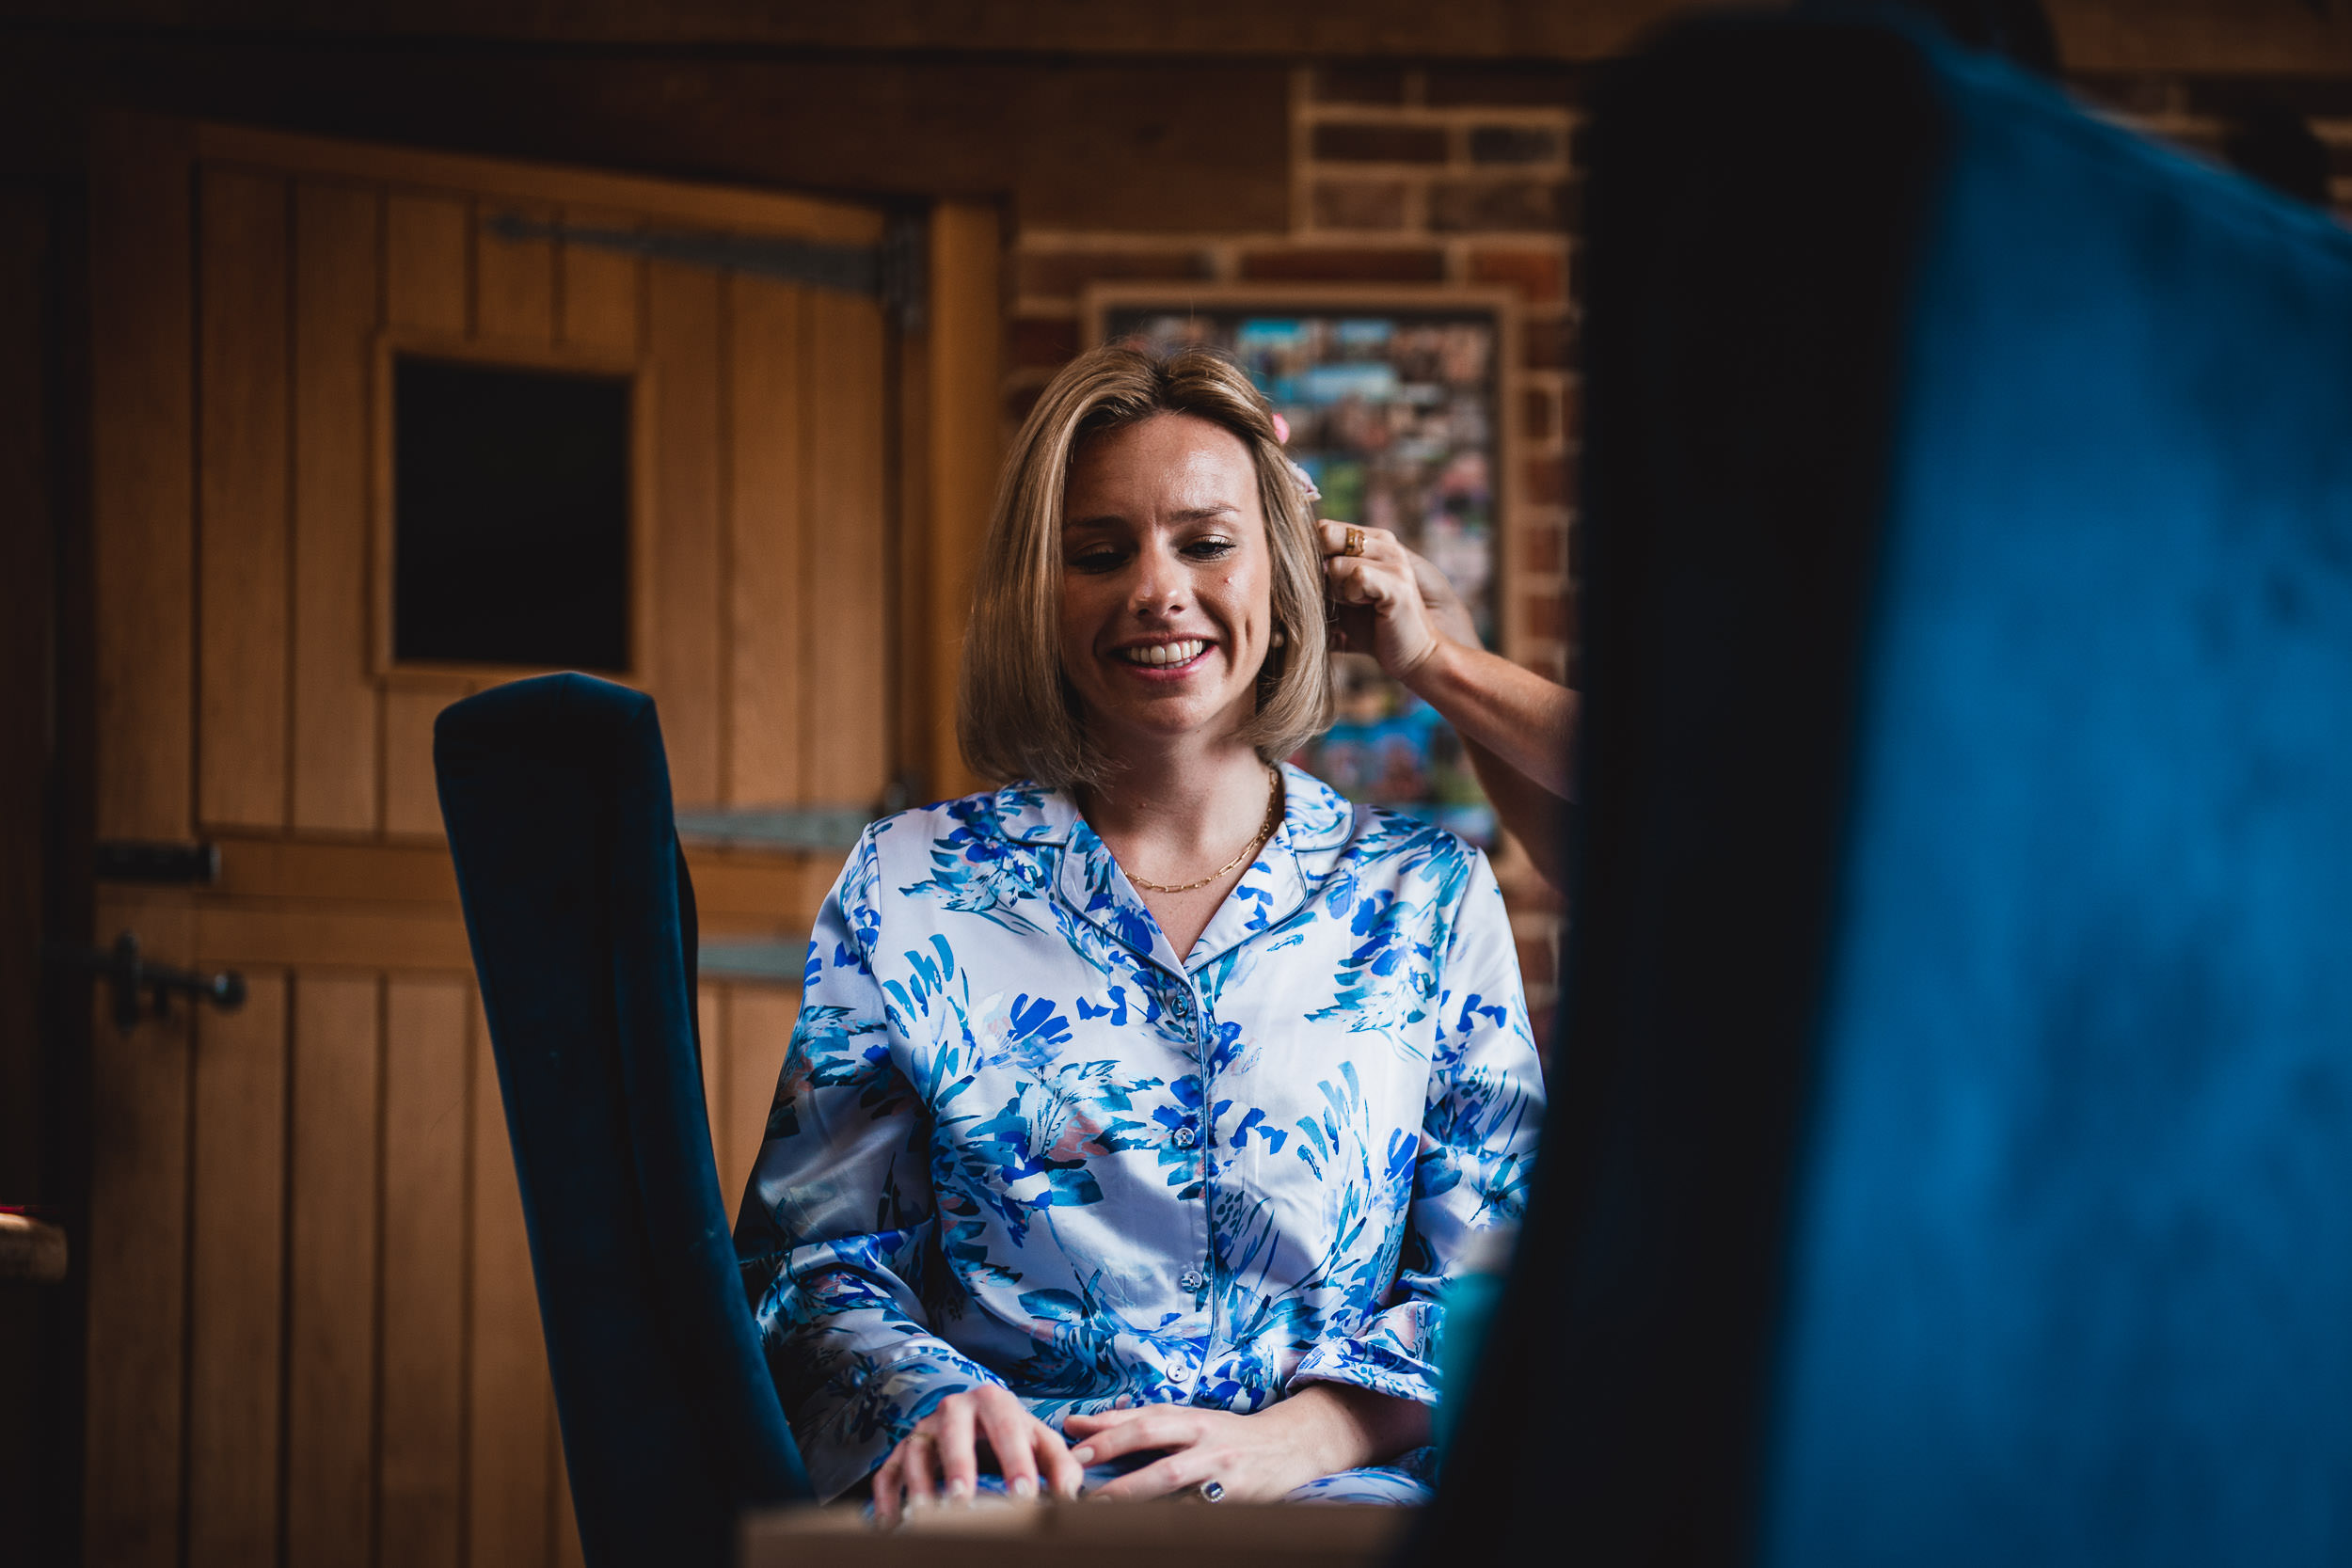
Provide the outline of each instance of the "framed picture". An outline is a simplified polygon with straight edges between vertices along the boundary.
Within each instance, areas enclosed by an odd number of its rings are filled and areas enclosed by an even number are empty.
[[[1188,289],[1100,286],[1086,298],[1091,340],[1164,350],[1194,344],[1227,354],[1247,372],[1290,426],[1290,452],[1321,489],[1320,516],[1390,530],[1443,571],[1466,601],[1487,645],[1511,653],[1518,639],[1506,580],[1513,536],[1512,366],[1516,322],[1507,293],[1471,289],[1374,290],[1248,286]],[[1362,655],[1343,655],[1334,663],[1338,721],[1295,761],[1352,798],[1418,815],[1482,845],[1492,845],[1495,821],[1452,728]]]

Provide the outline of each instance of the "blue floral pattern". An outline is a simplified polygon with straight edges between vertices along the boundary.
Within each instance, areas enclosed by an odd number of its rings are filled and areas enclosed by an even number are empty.
[[[1180,957],[1069,796],[1024,784],[882,819],[867,829],[821,910],[808,954],[802,1009],[736,1230],[737,1248],[771,1367],[820,1496],[851,1488],[946,1395],[989,1382],[1008,1386],[1051,1425],[1072,1413],[1172,1401],[1247,1414],[1320,1379],[1434,1403],[1441,1293],[1475,1231],[1517,1224],[1528,1185],[1543,1097],[1506,913],[1479,850],[1422,822],[1351,803],[1301,771],[1286,768],[1284,819],[1187,956]],[[1388,1501],[1422,1483],[1413,1468],[1349,1473]],[[1352,1495],[1343,1476],[1300,1489],[1322,1498]]]

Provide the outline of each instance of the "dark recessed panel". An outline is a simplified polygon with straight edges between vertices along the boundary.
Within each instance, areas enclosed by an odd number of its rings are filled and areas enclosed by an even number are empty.
[[[394,527],[393,651],[395,659],[617,671],[628,670],[630,385],[628,378],[404,356],[394,366]]]

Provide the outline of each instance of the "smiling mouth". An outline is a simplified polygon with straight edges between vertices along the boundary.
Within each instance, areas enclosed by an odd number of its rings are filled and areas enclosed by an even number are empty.
[[[1124,662],[1150,668],[1169,668],[1187,664],[1200,657],[1209,645],[1204,640],[1185,640],[1166,643],[1134,646],[1118,650],[1118,655]]]

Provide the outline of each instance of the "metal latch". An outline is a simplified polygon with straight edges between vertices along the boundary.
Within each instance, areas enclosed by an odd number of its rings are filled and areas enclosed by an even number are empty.
[[[106,981],[113,996],[115,1023],[126,1034],[134,1029],[150,1006],[157,1018],[168,1016],[170,996],[180,993],[226,1012],[239,1008],[247,997],[244,976],[232,970],[207,974],[144,960],[136,934],[124,930],[107,951],[55,946],[46,951],[51,962],[86,971]]]

